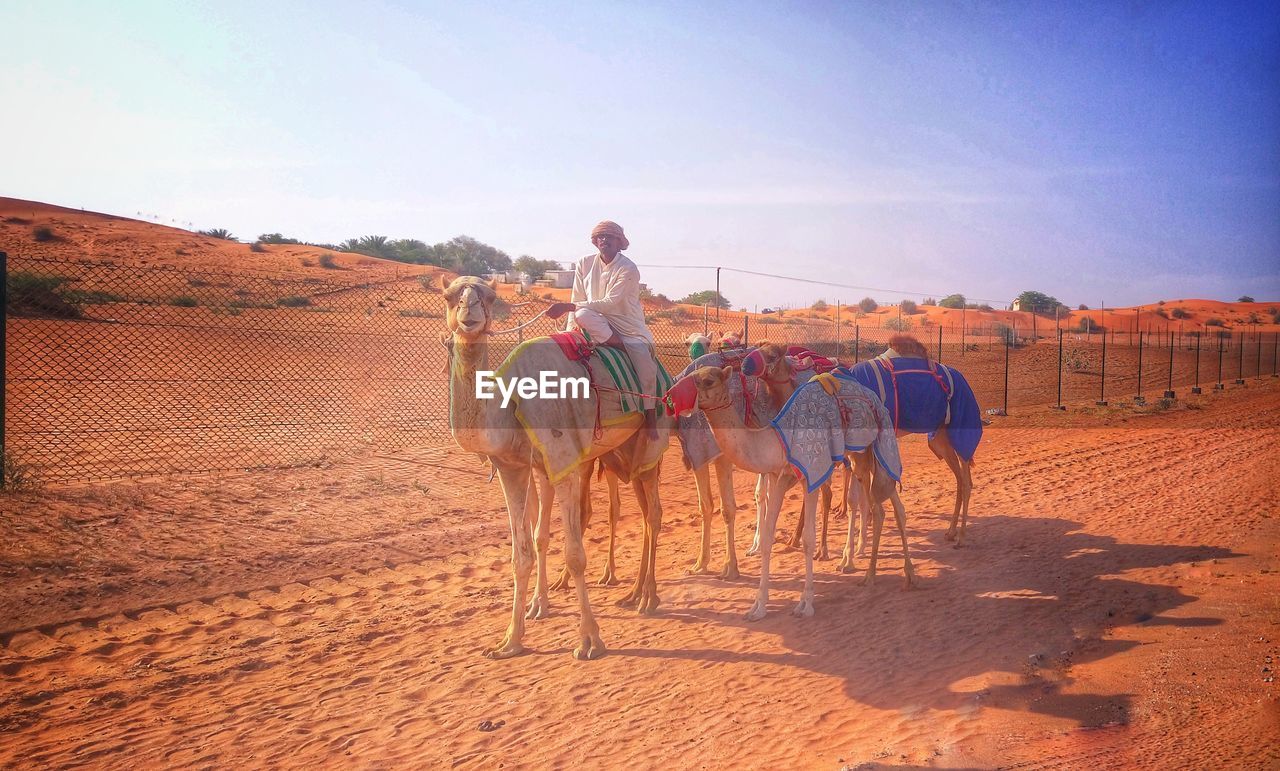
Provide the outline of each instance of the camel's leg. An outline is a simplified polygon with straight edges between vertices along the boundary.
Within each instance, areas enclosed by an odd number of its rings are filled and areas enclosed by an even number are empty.
[[[500,479],[508,510],[512,537],[512,566],[514,578],[514,591],[512,617],[504,640],[496,647],[485,651],[485,655],[492,658],[508,658],[524,652],[522,641],[524,630],[525,597],[535,560],[533,539],[527,513],[534,504],[535,494],[530,469],[527,465],[505,463],[495,460],[495,466]]]
[[[593,511],[589,493],[590,479],[593,473],[593,461],[589,461],[585,465],[583,473],[585,479],[584,484],[588,492],[583,494],[583,499],[578,507],[581,513],[581,531],[585,533],[590,521]],[[549,586],[552,591],[567,590],[571,588],[571,583],[568,569],[566,565],[561,571],[557,579]]]
[[[863,583],[868,586],[872,584],[875,576],[880,542],[885,514],[882,500],[877,495],[873,495],[871,501],[873,520],[872,546],[869,566]]]
[[[803,545],[805,561],[805,582],[800,601],[793,610],[793,615],[800,617],[811,617],[814,613],[814,573],[813,568],[814,558],[816,522],[815,524],[818,491],[805,494],[802,516],[804,524],[804,538]]]
[[[535,533],[537,568],[533,597],[526,613],[527,619],[537,619],[549,616],[551,612],[548,591],[548,550],[550,538],[552,508],[554,501],[554,490],[544,470],[540,468],[534,468],[531,472],[536,487],[538,512]]]
[[[734,467],[730,461],[722,455],[714,461],[717,481],[719,485],[721,498],[721,510],[726,530],[726,564],[719,576],[723,579],[730,580],[739,578],[739,572],[735,538],[736,499],[733,487]]]
[[[848,532],[845,548],[839,568],[844,573],[854,572],[854,559],[865,556],[865,535],[867,530],[869,517],[872,511],[870,481],[869,475],[871,467],[866,454],[858,454],[854,459],[853,477],[847,489],[847,495],[849,515]]]
[[[632,486],[641,508],[643,520],[643,534],[640,567],[631,591],[617,604],[624,607],[633,607],[642,614],[649,614],[655,610],[659,602],[656,591],[656,545],[657,531],[660,526],[661,511],[658,504],[657,487],[657,475],[656,470],[644,477],[633,480]]]
[[[770,561],[772,550],[767,547],[773,543],[777,518],[781,509],[785,493],[792,483],[786,479],[792,476],[789,472],[768,474],[767,491],[767,508],[761,533],[761,542],[764,546],[761,552],[761,574],[757,597],[746,617],[748,621],[760,620],[766,615],[768,598]]]
[[[587,483],[583,478],[589,469],[589,464],[586,471],[581,465],[555,487],[560,502],[565,536],[565,551],[566,567],[575,588],[580,607],[579,644],[573,651],[574,657],[580,659],[593,659],[602,656],[606,652],[590,605],[585,577],[586,557],[583,539],[582,489]]]
[[[832,507],[834,475],[820,488],[821,502],[821,527],[820,538],[815,551],[812,544],[808,547],[814,558],[820,560],[829,560],[829,553],[827,547],[828,526]]]
[[[956,481],[956,491],[953,512],[949,527],[944,536],[947,541],[956,541],[956,547],[960,546],[957,527],[965,499],[965,485],[964,480],[965,474],[962,468],[962,462],[951,445],[946,431],[944,427],[935,433],[928,443],[929,448],[937,457],[945,462],[953,474]]]
[[[841,573],[853,573],[854,567],[853,563],[855,555],[855,521],[857,527],[861,527],[863,520],[860,506],[862,498],[860,480],[854,480],[855,483],[851,484],[846,479],[845,496],[845,507],[849,514],[846,542],[838,568]],[[858,511],[858,515],[853,514],[856,508]]]
[[[767,506],[767,502],[769,486],[768,475],[759,473],[755,487],[756,525],[752,544],[745,556],[754,556],[760,552],[761,544],[761,532],[763,528]]]
[[[620,512],[619,478],[611,471],[605,471],[605,479],[608,487],[609,503],[609,534],[608,555],[605,569],[597,583],[601,585],[615,585],[619,582],[616,576],[615,563],[616,530]]]
[[[891,479],[881,471],[888,484],[887,493],[895,512],[895,517],[902,543],[904,564],[905,584],[906,589],[912,588],[914,584],[914,570],[909,554],[909,549],[907,535],[905,531],[905,508]]]
[[[705,464],[693,469],[699,505],[699,512],[701,516],[701,537],[699,555],[693,566],[686,571],[690,574],[704,574],[709,573],[711,529],[711,522],[713,514],[713,503],[710,476],[710,464]]]
[[[961,514],[960,527],[957,536],[955,546],[958,547],[962,545],[963,540],[967,523],[970,502],[973,486],[971,469],[973,465],[969,462],[961,460],[961,466],[963,474],[960,483],[963,489],[963,505]]]
[[[638,582],[639,593],[636,605],[637,611],[644,615],[651,615],[656,611],[660,603],[656,586],[656,559],[657,541],[661,526],[662,513],[659,495],[659,475],[656,469],[639,482],[637,489],[638,496],[643,502],[644,529],[645,533],[644,546],[647,555],[644,561],[645,569],[643,581]]]

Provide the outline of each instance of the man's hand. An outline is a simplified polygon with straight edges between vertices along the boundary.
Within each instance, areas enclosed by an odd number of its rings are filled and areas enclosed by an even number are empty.
[[[576,310],[576,304],[567,302],[558,302],[552,304],[545,314],[552,319],[558,319],[567,313]]]

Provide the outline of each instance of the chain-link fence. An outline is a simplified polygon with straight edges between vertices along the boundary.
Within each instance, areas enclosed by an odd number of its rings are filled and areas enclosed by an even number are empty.
[[[23,464],[39,478],[52,481],[301,464],[371,446],[387,450],[450,443],[443,297],[426,269],[371,277],[338,269],[289,276],[8,256],[6,278],[3,446],[6,460]],[[1278,336],[1245,330],[1181,333],[1174,328],[1068,332],[1041,318],[1036,324],[966,323],[938,326],[917,315],[889,325],[903,327],[927,345],[934,356],[964,372],[984,409],[1123,399],[1276,374]],[[747,343],[770,341],[804,346],[848,364],[883,352],[895,331],[878,318],[848,313],[800,318],[675,307],[650,311],[649,321],[663,365],[674,375],[686,367],[688,334],[736,332]],[[550,304],[550,296],[506,297],[496,310],[496,326],[506,330],[533,320],[521,333],[494,337],[494,364],[526,337],[548,334],[559,326],[540,314]]]

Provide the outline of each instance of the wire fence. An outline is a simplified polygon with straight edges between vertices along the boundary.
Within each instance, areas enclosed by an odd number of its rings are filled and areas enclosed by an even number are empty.
[[[433,278],[420,272],[369,277],[341,270],[291,276],[9,256],[5,262],[3,396],[0,406],[0,451],[43,481],[63,481],[307,464],[372,446],[384,450],[450,444],[443,297]],[[908,316],[898,323],[928,346],[933,356],[963,371],[985,411],[1069,403],[1172,398],[1194,387],[1218,387],[1277,374],[1278,335],[1243,329],[1200,332],[1110,330],[1066,331],[1047,318],[1026,323],[974,322],[942,326]],[[747,343],[770,341],[809,348],[848,364],[882,353],[896,330],[855,312],[810,318],[766,316],[674,306],[649,313],[660,360],[673,375],[688,365],[688,334],[736,332]],[[505,298],[495,310],[496,325],[505,330],[532,320],[550,304],[550,298]],[[559,325],[543,316],[518,334],[493,338],[495,363],[522,340],[555,331]]]

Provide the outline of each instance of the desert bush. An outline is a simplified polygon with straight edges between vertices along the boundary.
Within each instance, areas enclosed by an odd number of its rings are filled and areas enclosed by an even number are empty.
[[[320,267],[332,270],[340,268],[337,264],[335,256],[331,253],[322,253],[318,259]],[[431,277],[424,277],[429,280]]]
[[[183,295],[172,299],[169,304],[178,307],[197,307],[198,302],[194,297]]]
[[[875,311],[879,307],[877,302],[873,299],[869,297],[865,297],[858,303],[858,307],[865,313],[870,313]]]
[[[884,327],[896,331],[907,331],[913,328],[912,320],[908,318],[890,318],[884,323]]]
[[[14,271],[6,275],[6,291],[8,298],[8,314],[15,316],[46,316],[60,318],[80,318],[82,314],[81,310],[69,301],[62,287],[70,280],[63,276],[35,274],[23,271]]]
[[[1169,319],[1169,314],[1164,308],[1160,307],[1153,311],[1155,315],[1156,315],[1162,318]]]
[[[256,241],[251,243],[249,247],[250,251],[256,253],[264,253],[267,251],[264,246],[262,242]]]
[[[276,301],[278,306],[290,308],[294,308],[310,306],[312,304],[310,298],[302,296],[287,296]]]
[[[78,305],[91,305],[125,301],[123,297],[101,290],[86,290],[68,289],[62,292],[63,297],[69,302]]]
[[[235,241],[237,240],[228,230],[221,228],[215,228],[217,229],[203,230],[198,231],[199,234],[223,240]]]
[[[1103,331],[1103,327],[1089,317],[1082,317],[1079,321],[1079,323],[1070,331],[1083,334],[1097,333]]]
[[[1243,295],[1238,298],[1237,302],[1246,303],[1252,303],[1256,300],[1251,296],[1247,295]]]
[[[922,305],[927,306],[932,306],[937,307],[938,303],[936,299],[931,297],[926,297],[921,303]]]
[[[268,234],[263,234],[258,237],[257,241],[261,243],[276,244],[300,244],[301,242],[297,239],[285,237],[279,233],[270,233]]]
[[[956,309],[965,308],[966,300],[963,294],[956,294],[948,295],[937,303],[941,307]]]
[[[817,311],[824,311],[828,309],[828,305],[823,299],[819,299],[810,306],[812,310]]]
[[[399,317],[412,318],[441,318],[441,314],[435,312],[418,309],[406,309],[398,312]]]
[[[1204,322],[1205,326],[1214,327],[1224,327],[1225,323],[1222,319],[1215,317],[1211,317]]]
[[[908,299],[901,300],[900,306],[902,313],[910,315],[918,312],[918,308],[916,302]]]
[[[770,324],[770,325],[783,323],[780,319],[770,316],[766,316],[758,319],[756,323],[761,324]]]
[[[1086,311],[1091,309],[1085,304],[1081,303],[1078,307],[1078,310],[1082,311]]]
[[[187,281],[188,285],[192,287],[205,287],[211,284],[206,280],[198,278],[189,278]]]
[[[1173,308],[1171,311],[1172,318],[1177,319],[1186,319],[1191,318],[1192,314],[1183,308]]]
[[[2,465],[0,465],[0,473],[3,479],[3,485],[6,491],[16,491],[30,489],[37,486],[35,477],[30,467],[17,461],[12,454],[5,452],[2,457]]]
[[[38,242],[47,242],[56,240],[56,237],[52,230],[48,227],[42,226],[34,227],[32,232],[34,240]]]

